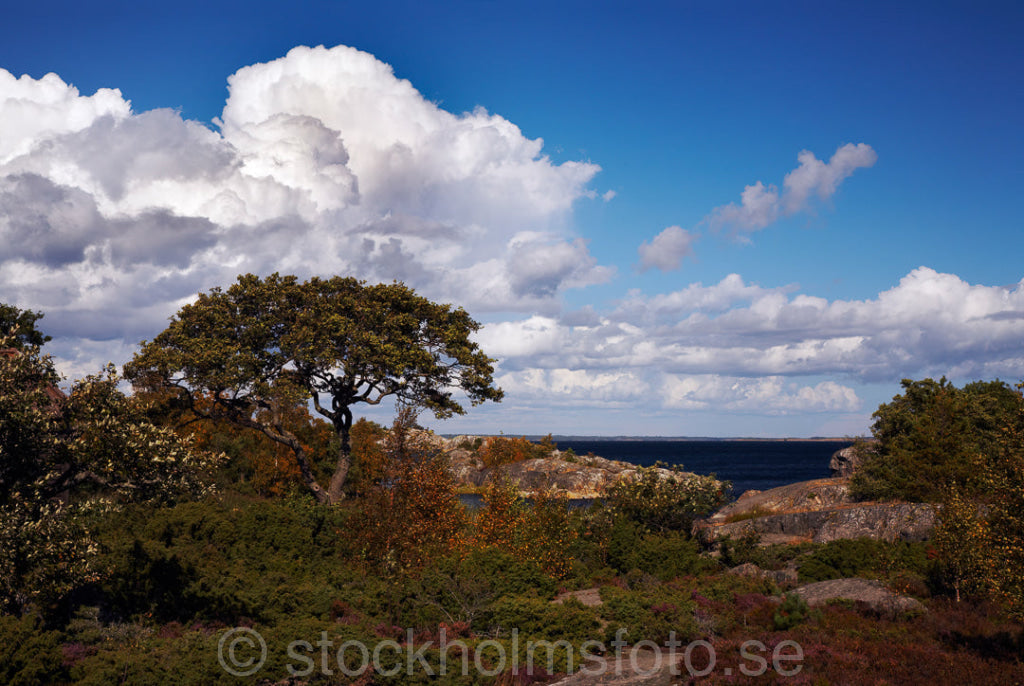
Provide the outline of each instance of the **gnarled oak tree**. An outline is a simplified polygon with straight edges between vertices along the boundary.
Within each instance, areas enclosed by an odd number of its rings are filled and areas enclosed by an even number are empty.
[[[214,288],[180,310],[166,329],[140,351],[125,368],[126,376],[140,388],[173,393],[204,417],[223,418],[260,432],[293,450],[305,484],[321,503],[340,501],[351,462],[349,433],[353,422],[353,406],[363,403],[374,405],[389,397],[431,410],[438,418],[465,413],[453,394],[460,389],[474,405],[502,398],[502,391],[492,385],[493,363],[468,337],[480,327],[463,309],[431,302],[401,283],[370,285],[350,277],[314,278],[302,283],[295,277],[275,274],[263,279],[249,273],[225,290]],[[283,419],[285,409],[311,400],[316,411],[331,422],[340,441],[334,470],[326,489],[318,483],[305,449]]]

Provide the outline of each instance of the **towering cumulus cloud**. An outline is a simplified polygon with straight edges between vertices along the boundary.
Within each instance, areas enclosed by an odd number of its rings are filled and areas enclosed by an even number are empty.
[[[567,214],[600,168],[585,162],[554,163],[542,153],[543,141],[527,139],[513,123],[480,109],[459,115],[440,109],[371,55],[343,46],[331,49],[299,47],[273,62],[245,67],[228,78],[230,94],[216,130],[184,119],[171,109],[135,113],[118,90],[103,90],[86,97],[52,73],[39,80],[0,71],[0,284],[6,300],[46,311],[50,328],[59,337],[129,340],[152,334],[181,303],[198,290],[228,283],[240,272],[346,273],[372,279],[403,279],[434,298],[457,299],[477,312],[552,307],[562,290],[605,280],[611,271],[596,264],[583,241],[567,232]]]

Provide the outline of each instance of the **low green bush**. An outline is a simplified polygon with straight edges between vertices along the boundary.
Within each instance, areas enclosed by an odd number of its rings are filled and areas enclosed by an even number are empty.
[[[800,559],[798,566],[798,572],[801,583],[806,583],[841,578],[864,576],[886,579],[904,572],[909,572],[923,577],[928,574],[931,564],[927,557],[927,548],[923,543],[891,542],[865,538],[833,541],[822,545]]]
[[[622,638],[630,643],[647,640],[663,645],[673,638],[685,642],[698,634],[694,614],[694,604],[690,599],[690,593],[668,585],[656,584],[632,590],[628,590],[613,586],[601,587],[601,617],[606,620],[605,642],[609,643],[617,638]]]
[[[46,629],[42,619],[36,615],[30,614],[22,617],[0,615],[0,682],[12,686],[33,686],[41,684],[60,683],[69,679],[62,652],[60,632]]]
[[[795,593],[789,593],[784,596],[783,601],[773,616],[773,624],[775,629],[779,631],[786,631],[806,622],[820,617],[820,613],[810,609],[806,601],[799,595]]]

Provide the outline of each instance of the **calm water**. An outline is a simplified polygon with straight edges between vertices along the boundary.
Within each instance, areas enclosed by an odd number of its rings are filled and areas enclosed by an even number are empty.
[[[795,482],[829,477],[829,459],[836,450],[852,445],[852,441],[794,441],[720,440],[716,441],[694,440],[679,441],[665,440],[579,440],[568,438],[555,440],[562,451],[571,448],[580,456],[591,452],[605,458],[630,462],[642,466],[651,466],[657,461],[683,466],[686,470],[700,474],[714,473],[718,478],[732,482],[734,497],[749,489],[763,490]]]

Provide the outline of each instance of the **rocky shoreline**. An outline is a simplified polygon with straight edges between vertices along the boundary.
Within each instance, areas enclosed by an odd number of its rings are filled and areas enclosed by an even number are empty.
[[[833,453],[829,463],[833,477],[794,483],[763,491],[747,491],[695,526],[694,533],[709,543],[727,536],[734,538],[755,533],[763,544],[812,542],[817,543],[864,537],[885,540],[922,541],[929,537],[935,523],[936,507],[927,503],[893,502],[857,502],[849,493],[850,478],[860,463],[862,455],[852,446]],[[595,456],[579,456],[555,449],[547,457],[527,459],[499,466],[487,467],[475,451],[462,447],[481,437],[463,436],[448,439],[434,436],[434,440],[449,457],[451,471],[460,489],[468,494],[480,490],[492,479],[508,479],[517,485],[521,496],[530,497],[544,490],[573,499],[598,498],[608,487],[618,482],[635,478],[641,468],[634,464]],[[651,467],[662,478],[689,478],[696,474]]]
[[[520,496],[531,497],[544,490],[572,499],[590,499],[599,497],[610,485],[634,478],[641,468],[634,464],[595,456],[579,456],[555,449],[547,457],[527,459],[504,465],[487,467],[474,451],[460,447],[480,437],[472,436],[459,436],[451,439],[435,438],[448,456],[451,471],[461,491],[472,492],[481,489],[492,479],[507,479],[518,485]],[[660,468],[649,468],[663,478],[675,477],[681,479],[696,477],[694,473]]]

